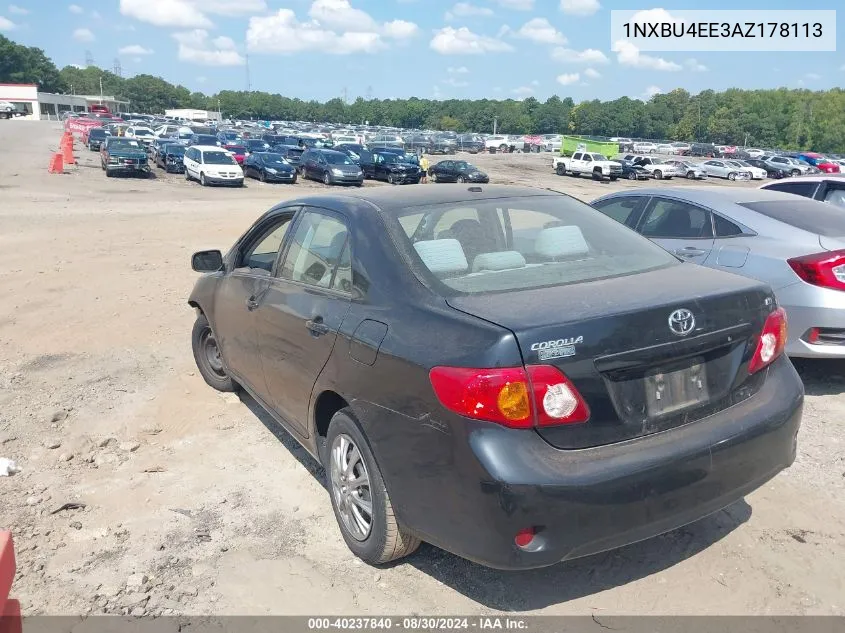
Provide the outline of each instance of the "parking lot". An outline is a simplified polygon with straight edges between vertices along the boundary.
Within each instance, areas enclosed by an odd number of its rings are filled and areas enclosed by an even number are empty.
[[[376,570],[355,559],[341,539],[324,486],[324,471],[292,440],[278,431],[250,397],[216,393],[199,378],[191,353],[190,334],[194,314],[185,301],[196,277],[189,265],[191,252],[205,248],[226,248],[262,213],[279,200],[327,189],[321,184],[304,180],[292,186],[248,180],[245,189],[206,188],[158,169],[150,179],[105,178],[97,154],[76,144],[79,163],[61,175],[48,174],[47,165],[63,131],[58,123],[1,121],[0,139],[7,150],[0,178],[0,456],[15,460],[23,472],[0,480],[0,526],[13,529],[19,570],[14,591],[27,615],[47,613],[222,614],[482,614],[491,610],[563,614],[844,614],[845,603],[845,361],[797,362],[807,394],[797,462],[747,499],[693,525],[625,548],[536,571],[515,573],[489,570],[426,545],[396,565]],[[554,175],[549,154],[484,155],[466,158],[490,174],[491,182],[553,188],[588,201],[605,192],[649,184],[624,181],[603,183]],[[659,186],[689,186],[696,183],[676,179]]]

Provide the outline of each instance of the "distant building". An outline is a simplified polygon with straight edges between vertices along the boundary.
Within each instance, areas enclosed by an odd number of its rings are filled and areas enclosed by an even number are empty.
[[[0,84],[0,101],[7,101],[15,105],[16,111],[20,117],[28,119],[58,120],[62,113],[67,111],[80,112],[88,111],[90,105],[103,103],[113,113],[124,112],[128,110],[129,102],[119,100],[112,96],[84,95],[69,95],[38,92],[36,84]]]
[[[204,122],[208,120],[221,121],[220,112],[195,109],[169,109],[165,111],[165,116],[180,120],[195,122]]]

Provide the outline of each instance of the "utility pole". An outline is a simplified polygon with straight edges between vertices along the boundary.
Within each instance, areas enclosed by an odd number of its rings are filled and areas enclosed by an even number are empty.
[[[222,118],[220,104],[220,100],[221,99],[217,98],[218,112],[218,121],[222,121]]]
[[[371,85],[367,87],[366,96],[366,98],[368,101],[373,99],[373,89]]]
[[[493,128],[493,135],[495,136],[497,133],[497,117],[494,117]]]
[[[122,66],[119,58],[115,58],[114,61],[113,70],[114,74],[120,77],[122,77]]]
[[[85,63],[86,67],[89,67],[94,65],[94,59],[92,54],[90,50],[86,50],[85,53]]]
[[[251,83],[249,65],[249,58],[248,54],[245,54],[245,61],[246,83],[246,88],[247,92],[251,92]]]
[[[345,106],[347,103],[347,96],[348,94],[347,87],[344,86],[342,90],[342,99]]]
[[[102,106],[103,100],[103,91],[102,76],[101,74],[99,79],[100,95],[100,103]]]

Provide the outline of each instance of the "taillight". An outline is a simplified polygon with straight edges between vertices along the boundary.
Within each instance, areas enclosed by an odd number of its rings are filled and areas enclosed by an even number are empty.
[[[788,331],[786,314],[783,308],[779,307],[768,316],[758,341],[754,355],[749,364],[748,371],[752,374],[757,372],[768,366],[782,354],[787,341]]]
[[[553,366],[536,365],[516,368],[481,368],[434,367],[430,372],[430,379],[434,390],[440,402],[448,409],[466,417],[493,422],[513,428],[525,428],[586,422],[589,417],[589,409],[575,387],[563,373]]]
[[[793,270],[801,279],[810,284],[822,287],[840,290],[845,290],[845,250],[829,251],[790,259],[786,261]]]

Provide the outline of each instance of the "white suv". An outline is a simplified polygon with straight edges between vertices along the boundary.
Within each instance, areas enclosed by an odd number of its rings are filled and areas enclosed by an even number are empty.
[[[15,111],[15,107],[12,103],[5,101],[0,101],[0,118],[5,119],[9,119],[13,117]]]
[[[244,180],[244,175],[242,170],[231,153],[217,146],[208,146],[196,145],[186,149],[183,160],[186,180],[196,179],[204,186],[216,184],[235,186],[243,186]]]

